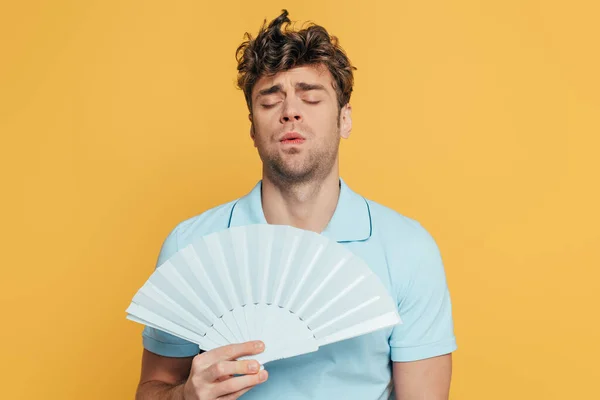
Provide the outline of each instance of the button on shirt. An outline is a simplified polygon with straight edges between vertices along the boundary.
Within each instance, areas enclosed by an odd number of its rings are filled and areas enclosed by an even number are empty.
[[[442,259],[435,240],[418,222],[373,201],[366,199],[353,191],[340,178],[340,194],[335,212],[322,235],[343,244],[368,264],[378,276],[397,304],[402,323],[390,328],[320,347],[316,352],[271,362],[265,365],[270,379],[245,393],[241,398],[251,400],[284,399],[289,400],[303,399],[320,400],[342,399],[347,400],[377,400],[393,398],[392,362],[419,360],[453,352],[457,348],[454,331],[450,298]],[[249,193],[240,199],[218,206],[180,223],[169,233],[162,246],[156,266],[160,265],[180,249],[201,237],[230,227],[266,223],[261,204],[261,180]],[[162,356],[178,357],[194,356],[200,352],[197,345],[150,327],[145,326],[142,335],[144,348]]]

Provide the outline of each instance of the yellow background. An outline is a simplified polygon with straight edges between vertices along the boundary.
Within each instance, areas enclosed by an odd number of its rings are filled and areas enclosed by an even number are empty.
[[[177,222],[246,193],[260,176],[260,163],[248,135],[247,112],[241,91],[235,90],[235,50],[246,30],[255,33],[265,17],[270,21],[286,6],[293,20],[314,20],[336,34],[358,68],[353,99],[354,131],[342,147],[342,174],[354,190],[420,221],[434,235],[442,252],[452,295],[458,343],[451,394],[453,400],[538,399],[600,399],[599,244],[600,107],[599,6],[594,1],[347,1],[343,2],[117,1],[105,1],[4,1],[0,9],[0,144],[2,246],[0,360],[1,397],[7,399],[132,399],[137,381],[141,350],[141,326],[125,320],[124,308],[153,269],[161,243]]]

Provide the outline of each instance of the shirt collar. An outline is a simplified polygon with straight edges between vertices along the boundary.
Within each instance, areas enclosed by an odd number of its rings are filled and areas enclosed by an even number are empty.
[[[369,239],[372,233],[372,221],[369,206],[365,198],[352,191],[347,185],[341,177],[340,180],[340,193],[337,206],[333,215],[328,225],[321,234],[339,242],[346,242],[363,241]],[[262,209],[261,194],[262,181],[259,181],[249,193],[235,202],[231,210],[228,227],[267,223]]]

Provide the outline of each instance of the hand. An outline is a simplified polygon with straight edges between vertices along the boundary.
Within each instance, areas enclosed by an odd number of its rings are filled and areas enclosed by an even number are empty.
[[[183,396],[185,400],[232,400],[237,399],[256,385],[266,381],[268,374],[266,370],[260,371],[260,364],[254,360],[234,361],[240,357],[258,354],[264,351],[264,343],[260,341],[252,341],[243,343],[224,346],[199,354],[193,358],[190,374],[183,390]],[[236,377],[232,375],[242,375]]]

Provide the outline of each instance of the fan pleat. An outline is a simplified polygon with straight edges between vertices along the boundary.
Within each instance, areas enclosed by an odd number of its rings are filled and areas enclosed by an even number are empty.
[[[400,323],[395,302],[381,282],[365,262],[344,246],[317,233],[283,225],[258,224],[231,228],[201,237],[178,251],[158,268],[136,294],[127,310],[128,319],[163,331],[197,344],[205,351],[231,343],[239,343],[251,340],[263,340],[267,346],[264,352],[252,357],[262,363],[316,351],[321,346],[371,332]]]

